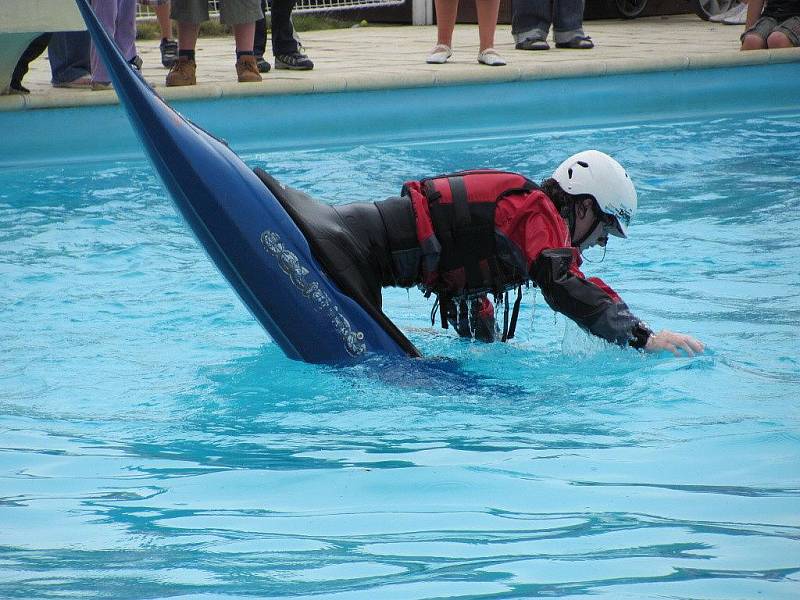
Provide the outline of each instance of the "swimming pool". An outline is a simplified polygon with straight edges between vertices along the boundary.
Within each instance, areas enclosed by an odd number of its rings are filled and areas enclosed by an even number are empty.
[[[526,295],[516,341],[509,346],[469,344],[430,326],[429,305],[417,292],[389,291],[386,310],[429,358],[422,361],[374,361],[341,370],[288,361],[252,320],[180,222],[151,169],[122,139],[66,143],[54,154],[42,154],[34,131],[0,170],[0,356],[0,597],[179,597],[474,598],[551,597],[792,598],[800,587],[797,396],[800,277],[795,232],[800,224],[800,107],[733,103],[717,117],[695,106],[628,120],[592,113],[566,127],[565,120],[516,115],[508,123],[403,137],[401,125],[320,137],[320,144],[292,147],[288,133],[273,146],[266,123],[244,132],[217,103],[184,106],[203,125],[226,136],[250,165],[265,167],[285,182],[337,203],[394,195],[405,178],[468,167],[501,167],[542,179],[572,150],[593,146],[619,157],[639,185],[641,208],[628,241],[613,240],[604,262],[585,265],[585,272],[605,278],[650,325],[694,333],[713,350],[695,359],[643,356],[594,343],[547,308],[540,296]],[[223,107],[266,111],[270,105],[249,98]],[[76,118],[114,119],[110,108],[81,112]],[[38,116],[54,124],[60,117],[55,111]],[[24,123],[36,114],[0,118]]]

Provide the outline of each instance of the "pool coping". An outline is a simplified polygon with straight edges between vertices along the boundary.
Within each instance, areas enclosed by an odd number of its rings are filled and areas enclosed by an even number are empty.
[[[691,15],[676,15],[671,17],[635,19],[631,21],[594,21],[585,24],[596,37],[598,47],[591,51],[553,50],[544,53],[515,51],[509,26],[498,26],[495,45],[509,60],[508,66],[492,68],[476,64],[473,57],[477,35],[477,26],[459,25],[454,34],[454,58],[445,65],[426,65],[422,60],[435,34],[435,27],[395,26],[308,32],[303,34],[304,42],[318,66],[314,71],[272,71],[259,83],[238,84],[229,64],[233,41],[227,37],[202,39],[198,46],[198,84],[190,87],[168,88],[163,83],[166,70],[161,68],[157,41],[136,42],[145,62],[144,75],[166,101],[178,101],[379,90],[597,77],[643,73],[696,71],[707,69],[800,63],[800,48],[741,52],[737,47],[740,28],[705,22]],[[44,57],[33,62],[26,82],[32,94],[0,96],[0,112],[86,107],[118,104],[116,92],[55,89],[49,83],[49,67]]]
[[[515,61],[505,67],[497,68],[461,63],[415,68],[409,65],[397,65],[388,72],[379,72],[380,66],[373,70],[339,68],[325,72],[306,72],[294,77],[268,75],[263,83],[243,84],[232,81],[199,82],[196,86],[173,88],[157,85],[156,90],[166,101],[205,100],[223,98],[304,94],[462,85],[467,84],[500,83],[570,78],[603,77],[613,75],[669,71],[676,72],[718,68],[751,66],[800,62],[800,48],[741,52],[737,49],[703,53],[691,50],[683,54],[649,53],[644,57],[615,57],[586,60],[534,61]],[[74,108],[118,104],[114,90],[88,93],[84,90],[57,90],[59,93],[40,93],[0,96],[0,112],[61,108]]]

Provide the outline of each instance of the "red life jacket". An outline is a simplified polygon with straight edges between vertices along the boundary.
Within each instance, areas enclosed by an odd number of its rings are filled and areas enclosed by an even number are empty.
[[[529,279],[528,273],[505,252],[498,252],[495,218],[496,205],[500,200],[513,195],[526,195],[539,188],[536,184],[519,174],[492,170],[471,170],[408,182],[403,186],[402,194],[410,197],[416,219],[417,235],[422,251],[422,269],[421,288],[426,292],[448,297],[471,296],[490,293],[497,295],[523,284]]]

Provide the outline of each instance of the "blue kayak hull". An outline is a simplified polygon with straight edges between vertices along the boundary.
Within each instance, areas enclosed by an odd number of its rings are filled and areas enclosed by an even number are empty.
[[[360,359],[372,353],[399,356],[419,356],[409,341],[390,333],[354,300],[342,292],[316,260],[304,236],[273,195],[246,164],[223,142],[192,123],[168,106],[127,63],[101,26],[86,0],[76,0],[98,51],[107,67],[119,99],[152,162],[179,211],[209,256],[254,316],[288,357],[314,363],[338,363]]]

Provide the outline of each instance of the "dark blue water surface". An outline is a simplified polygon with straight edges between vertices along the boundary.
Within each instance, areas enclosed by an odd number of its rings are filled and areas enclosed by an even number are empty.
[[[800,118],[797,114],[545,133],[510,138],[248,154],[245,161],[334,204],[396,195],[404,179],[476,166],[518,170],[540,180],[571,152],[592,147],[611,153],[628,168],[640,191],[640,208],[628,241],[613,239],[603,262],[585,264],[585,272],[605,278],[650,325],[692,333],[707,343],[711,352],[695,358],[641,355],[591,340],[529,291],[513,344],[483,345],[460,340],[429,324],[430,303],[417,291],[390,290],[385,308],[429,358],[418,361],[372,361],[345,369],[307,365],[287,360],[248,314],[180,221],[145,160],[0,171],[0,598],[331,598],[344,600],[450,598],[797,598],[800,593],[800,355],[800,161]]]

